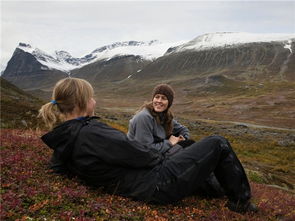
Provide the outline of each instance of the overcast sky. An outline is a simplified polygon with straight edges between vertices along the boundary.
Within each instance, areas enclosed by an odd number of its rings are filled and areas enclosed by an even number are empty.
[[[216,32],[240,32],[263,33],[295,33],[295,1],[195,1],[184,2],[180,1],[90,1],[46,1],[42,0],[34,1],[1,1],[1,68],[5,65],[11,57],[15,48],[19,42],[29,43],[33,46],[50,53],[56,50],[65,50],[77,57],[81,57],[99,47],[116,42],[133,40],[146,41],[156,39],[162,42],[173,42],[192,39],[202,34]]]

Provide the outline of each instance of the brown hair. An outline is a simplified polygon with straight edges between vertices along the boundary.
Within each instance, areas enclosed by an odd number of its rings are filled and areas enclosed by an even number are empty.
[[[154,98],[156,94],[161,94],[165,95],[168,101],[168,108],[170,108],[172,106],[175,92],[174,91],[172,87],[170,85],[166,84],[160,84],[156,86],[153,90],[152,95],[152,99]]]
[[[168,106],[166,110],[160,113],[159,113],[154,110],[152,102],[146,103],[145,103],[141,106],[137,112],[141,111],[142,109],[146,108],[155,119],[157,123],[163,126],[166,134],[166,137],[170,137],[171,134],[172,136],[173,128],[173,114],[170,110],[170,108],[173,102],[175,92],[171,86],[167,84],[159,84],[153,89],[152,94],[152,101],[156,94],[162,94],[166,96],[168,100]]]
[[[166,137],[170,137],[170,135],[172,135],[173,128],[173,124],[172,119],[173,121],[173,114],[168,107],[164,112],[159,113],[154,111],[154,109],[151,101],[150,103],[149,103],[145,103],[141,106],[137,112],[137,113],[143,109],[146,108],[154,118],[155,118],[156,122],[164,127],[166,133]]]
[[[85,80],[77,78],[66,78],[57,82],[53,90],[52,99],[53,101],[43,105],[39,111],[38,117],[41,117],[45,123],[50,129],[58,122],[64,120],[64,116],[73,112],[76,107],[80,112],[86,111],[88,101],[92,98],[94,93],[91,84]]]

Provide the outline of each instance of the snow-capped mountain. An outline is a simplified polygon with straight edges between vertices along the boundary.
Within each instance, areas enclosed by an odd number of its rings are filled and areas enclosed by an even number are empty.
[[[201,35],[190,41],[183,41],[168,43],[164,43],[154,40],[146,42],[138,41],[132,41],[118,42],[97,48],[90,53],[80,58],[73,57],[71,54],[65,51],[55,51],[53,55],[24,43],[19,43],[18,49],[20,49],[31,54],[43,65],[42,69],[54,69],[66,72],[76,69],[100,60],[109,60],[115,57],[130,55],[139,56],[143,59],[152,61],[164,55],[187,51],[199,51],[223,47],[232,47],[247,43],[260,42],[269,42],[276,41],[283,42],[288,49],[291,50],[291,40],[295,41],[295,34],[265,34],[243,33],[221,32],[223,33],[213,33]]]
[[[285,48],[291,50],[291,46],[292,38],[295,42],[295,34],[277,34],[279,33],[265,34],[247,33],[241,32],[222,32],[218,33],[212,33],[206,34],[199,36],[192,40],[169,50],[166,54],[181,52],[189,50],[198,51],[206,50],[215,48],[226,47],[232,47],[237,46],[242,44],[258,42],[282,42],[285,44]]]
[[[101,60],[109,60],[115,57],[122,56],[130,55],[139,56],[146,60],[153,60],[161,56],[166,52],[168,48],[176,46],[184,43],[183,41],[179,42],[169,43],[162,43],[156,40],[151,40],[153,41],[145,42],[134,41],[116,42],[116,43],[98,48],[83,57],[79,58],[72,57],[69,52],[63,51],[55,51],[53,54],[49,54],[37,48],[35,48],[28,44],[23,43],[19,43],[19,46],[17,48],[22,50],[33,55],[42,65],[48,67],[48,69],[54,69],[64,71],[69,71],[75,69],[80,68],[91,63]]]
[[[22,43],[16,48],[2,76],[22,89],[43,87],[47,88],[57,80],[63,78],[70,72],[74,76],[79,77],[98,84],[104,84],[101,82],[126,82],[130,80],[137,81],[152,79],[174,79],[179,80],[179,76],[184,79],[188,76],[192,77],[205,78],[213,75],[222,75],[227,79],[242,81],[265,81],[269,80],[288,81],[295,81],[295,34],[263,34],[241,33],[213,33],[200,36],[190,41],[171,43],[162,43],[158,41],[141,42],[135,41],[118,42],[98,48],[83,57],[77,58],[65,51],[56,51],[50,54],[26,44]]]
[[[67,52],[63,51],[55,51],[52,55],[47,53],[43,51],[38,48],[33,47],[29,44],[21,43],[20,42],[17,48],[34,56],[37,60],[39,62],[43,65],[42,69],[55,69],[63,71],[68,71],[78,67],[82,64],[81,63],[80,59],[74,58]]]

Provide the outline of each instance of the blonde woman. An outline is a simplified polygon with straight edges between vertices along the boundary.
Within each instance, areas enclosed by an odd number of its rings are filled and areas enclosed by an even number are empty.
[[[74,175],[91,185],[105,187],[107,191],[120,195],[143,201],[157,203],[169,203],[177,201],[187,196],[194,195],[207,177],[214,171],[229,200],[227,205],[229,209],[238,212],[256,211],[255,205],[250,202],[251,193],[249,184],[243,168],[229,144],[223,137],[208,137],[182,150],[168,158],[157,150],[147,147],[136,141],[130,141],[125,134],[100,122],[93,115],[96,103],[93,97],[93,88],[87,81],[76,78],[67,78],[58,82],[53,90],[52,101],[42,106],[40,114],[46,124],[53,129],[41,138],[54,151],[51,161],[51,167],[55,172]],[[58,126],[54,125],[58,121],[63,121]]]

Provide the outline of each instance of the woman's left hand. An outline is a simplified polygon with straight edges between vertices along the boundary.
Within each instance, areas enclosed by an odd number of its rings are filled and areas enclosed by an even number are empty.
[[[172,145],[173,146],[179,142],[185,140],[185,138],[181,135],[177,137],[173,135],[171,135],[169,139],[169,140]]]
[[[179,141],[183,141],[186,140],[181,134],[179,137]]]

